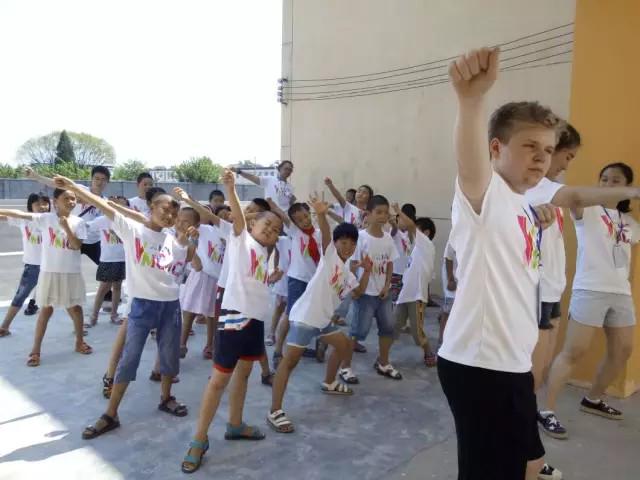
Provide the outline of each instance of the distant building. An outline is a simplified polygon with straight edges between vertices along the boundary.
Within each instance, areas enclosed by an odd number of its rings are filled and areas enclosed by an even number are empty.
[[[177,179],[176,173],[174,169],[158,168],[153,168],[148,171],[153,177],[154,182],[158,182],[171,183],[178,182],[178,177]]]

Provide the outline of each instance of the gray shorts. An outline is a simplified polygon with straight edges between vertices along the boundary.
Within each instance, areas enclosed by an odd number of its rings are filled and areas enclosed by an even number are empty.
[[[632,297],[628,295],[610,293],[587,290],[573,290],[569,308],[569,313],[572,319],[583,325],[602,328],[603,326],[616,328],[634,326],[636,323],[634,306]]]

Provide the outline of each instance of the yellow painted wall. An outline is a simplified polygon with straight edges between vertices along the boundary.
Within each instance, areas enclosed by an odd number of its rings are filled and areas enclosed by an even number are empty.
[[[636,185],[640,184],[640,64],[638,53],[640,45],[640,0],[577,0],[576,5],[575,35],[570,107],[570,120],[582,135],[583,147],[577,159],[569,169],[566,180],[569,185],[593,185],[602,166],[608,163],[622,161],[632,166],[636,177]],[[625,370],[610,389],[611,395],[628,396],[640,388],[640,326],[635,331],[635,350]],[[601,333],[594,343],[587,360],[574,371],[572,377],[577,384],[587,384],[591,382],[604,350],[604,339]],[[637,247],[632,263],[632,290],[635,301],[636,310],[640,315],[640,256]],[[574,228],[566,228],[568,278],[570,286],[574,274],[576,245]],[[636,215],[640,212],[640,204],[635,201],[632,207]],[[568,294],[564,302],[564,312],[568,310]]]

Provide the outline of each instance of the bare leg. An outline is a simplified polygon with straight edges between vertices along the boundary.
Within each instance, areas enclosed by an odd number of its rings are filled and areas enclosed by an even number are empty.
[[[547,357],[545,360],[543,375],[543,384],[547,381],[552,363],[555,357],[556,351],[555,353],[557,342],[560,322],[560,318],[552,318],[550,321],[554,328],[549,331],[549,340],[547,352]]]
[[[439,320],[439,340],[438,340],[440,345],[442,344],[443,340],[444,333],[449,316],[449,314],[444,312],[443,311],[440,315]]]
[[[111,319],[118,319],[118,310],[120,303],[121,299],[122,285],[122,280],[117,282],[112,282],[111,286],[112,296],[112,308]]]
[[[197,422],[196,432],[194,436],[196,440],[204,442],[207,438],[207,433],[218,408],[223,394],[232,376],[232,372],[228,373],[220,371],[214,368],[213,373],[203,393],[198,421]],[[196,449],[195,453],[200,454]]]
[[[72,318],[74,326],[76,339],[76,349],[81,347],[84,343],[83,332],[83,315],[82,306],[77,305],[67,309],[68,314]]]
[[[271,324],[270,330],[270,334],[275,336],[277,327],[286,307],[286,300],[282,299],[282,297],[278,297],[277,303],[274,309]]]
[[[113,387],[106,412],[105,413],[111,417],[116,418],[118,413],[118,409],[121,402],[127,389],[129,382],[114,384]]]
[[[13,320],[19,311],[21,307],[10,306],[7,311],[3,322],[1,326],[0,327],[1,328],[5,330],[9,330],[9,328]]]
[[[562,352],[556,357],[551,368],[549,378],[547,384],[547,390],[545,410],[555,411],[557,402],[558,395],[565,385],[570,375],[573,368],[588,350],[593,336],[598,328],[583,325],[571,319],[570,320],[564,347]]]
[[[349,354],[343,358],[341,366],[343,368],[351,368],[353,354],[354,348],[358,341],[354,338],[348,338],[351,350]]]
[[[322,340],[329,345],[333,347],[328,359],[325,374],[324,383],[331,385],[336,379],[337,372],[341,362],[346,359],[351,357],[353,354],[352,344],[349,340],[343,333],[339,332],[334,334],[323,336]]]
[[[544,465],[544,458],[540,458],[540,459],[529,461],[527,463],[525,478],[525,480],[538,480],[538,475],[542,469]]]
[[[297,365],[304,352],[304,348],[288,345],[287,346],[285,354],[277,369],[273,382],[271,413],[278,410],[282,409],[282,405],[283,399],[287,386],[290,375]]]
[[[550,339],[550,332],[553,330],[540,329],[538,339],[532,355],[532,372],[534,379],[534,391],[537,392],[544,382],[544,375],[545,363],[549,356],[548,352]]]
[[[215,333],[217,329],[218,321],[218,316],[212,317],[207,317],[207,329],[206,348],[213,349],[214,340],[215,336]]]
[[[275,351],[276,355],[278,354],[282,354],[285,341],[288,334],[289,328],[289,320],[288,315],[285,314],[281,319],[278,326],[277,331]]]
[[[239,360],[237,365],[235,371],[229,394],[229,422],[233,427],[237,427],[241,425],[243,421],[243,410],[246,396],[248,380],[253,366],[253,362],[243,360]]]
[[[389,354],[391,347],[393,343],[393,336],[379,336],[379,361],[381,365],[385,365],[389,364]]]
[[[112,282],[100,282],[95,298],[89,326],[90,325],[92,326],[97,323],[98,315],[106,294],[111,290]]]
[[[53,313],[53,306],[47,306],[45,307],[41,307],[36,326],[34,338],[34,343],[31,352],[40,354],[41,350],[41,346],[47,328],[48,322]],[[82,332],[82,328],[80,328],[81,334]]]
[[[174,376],[172,376],[162,375],[161,380],[161,398],[163,401],[167,399],[171,396],[171,389],[173,382],[173,380]]]
[[[265,353],[259,361],[260,362],[261,370],[261,375],[264,377],[270,376],[272,374],[269,363],[268,356],[266,355],[266,351],[265,349]]]
[[[587,396],[591,400],[601,399],[609,385],[615,380],[618,375],[624,368],[633,350],[633,340],[634,326],[616,328],[608,327],[604,327],[607,343],[607,348],[606,355],[600,366],[592,387]]]
[[[190,312],[182,311],[183,319],[181,340],[180,343],[181,347],[186,347],[189,335],[193,325],[195,314]]]
[[[106,377],[113,379],[115,375],[116,368],[123,351],[125,343],[128,319],[124,317],[123,322],[119,327],[117,334],[113,345],[109,362],[108,367],[106,373]]]

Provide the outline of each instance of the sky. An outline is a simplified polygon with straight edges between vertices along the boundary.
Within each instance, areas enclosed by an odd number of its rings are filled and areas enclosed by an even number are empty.
[[[280,107],[276,100],[277,83],[281,70],[282,0],[55,0],[1,0],[0,8],[0,163],[16,164],[16,150],[29,138],[62,129],[92,134],[108,141],[115,148],[117,163],[137,158],[151,166],[174,165],[193,156],[206,155],[223,165],[249,159],[268,165],[280,158]]]

